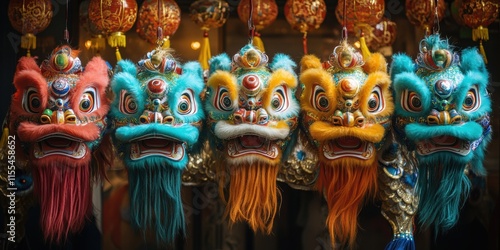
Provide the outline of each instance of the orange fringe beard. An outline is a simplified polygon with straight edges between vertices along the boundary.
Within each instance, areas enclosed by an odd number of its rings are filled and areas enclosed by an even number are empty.
[[[226,207],[225,216],[230,218],[229,226],[241,221],[246,221],[254,232],[261,231],[270,234],[273,227],[273,222],[278,208],[278,204],[281,194],[277,187],[276,179],[279,169],[279,164],[258,163],[256,164],[244,164],[229,167],[230,180],[229,187],[229,196],[226,202]],[[225,183],[224,175],[219,181],[219,190],[221,197],[225,197],[223,188]]]
[[[332,163],[319,163],[320,171],[317,183],[317,189],[325,196],[328,206],[328,215],[326,223],[331,239],[332,246],[335,246],[337,242],[342,245],[347,244],[352,247],[355,243],[358,225],[357,220],[358,215],[367,199],[375,199],[377,192],[377,161],[375,161],[369,166],[359,166],[355,164],[348,164],[344,161],[331,167]]]

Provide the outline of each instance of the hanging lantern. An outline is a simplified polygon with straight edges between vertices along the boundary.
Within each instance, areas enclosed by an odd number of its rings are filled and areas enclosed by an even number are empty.
[[[349,32],[354,32],[355,25],[368,25],[373,26],[380,22],[383,16],[385,9],[385,0],[357,0],[351,1],[339,0],[336,9],[335,13],[337,19],[340,24],[346,27]],[[344,21],[344,7],[347,13],[345,17],[345,24]]]
[[[30,51],[32,49],[36,49],[36,34],[46,29],[52,20],[53,14],[52,5],[50,0],[10,0],[8,7],[8,17],[14,29],[22,34],[21,41],[21,48],[26,49],[28,58],[31,56]]]
[[[80,5],[79,13],[80,15],[80,23],[83,30],[91,35],[91,39],[85,42],[85,46],[96,51],[98,55],[105,47],[106,43],[105,38],[105,34],[97,28],[95,24],[90,21],[88,12],[88,8],[90,0],[84,0]]]
[[[203,32],[203,41],[200,50],[199,61],[202,66],[203,70],[208,70],[209,66],[207,61],[211,58],[210,45],[208,35],[208,31],[212,28],[218,28],[225,24],[227,20],[229,13],[229,5],[226,1],[220,0],[200,0],[193,2],[190,6],[190,14],[191,20],[200,26]]]
[[[498,1],[490,0],[482,0],[476,1],[466,0],[462,0],[462,4],[459,9],[459,14],[460,16],[468,27],[472,28],[472,37],[473,41],[479,40],[480,44],[480,51],[484,60],[487,64],[487,58],[482,43],[483,39],[485,41],[489,40],[489,36],[487,26],[494,22],[498,16]]]
[[[362,26],[361,31],[364,35],[365,40],[368,47],[371,51],[376,51],[383,47],[391,46],[394,42],[396,38],[397,32],[397,24],[389,19],[384,17],[381,22],[373,26]]]
[[[177,3],[173,0],[148,0],[143,2],[139,10],[139,17],[137,22],[136,29],[140,37],[153,44],[161,43],[166,48],[170,47],[169,39],[177,30],[181,20],[181,11]],[[158,27],[161,28],[162,35],[164,38],[158,41]]]
[[[284,12],[286,20],[290,24],[293,29],[300,31],[303,35],[303,44],[304,54],[308,54],[307,47],[307,32],[313,29],[318,29],[324,20],[326,15],[326,6],[323,0],[304,1],[298,0],[287,0],[284,7]]]
[[[252,44],[257,48],[263,52],[265,52],[264,44],[260,38],[260,31],[266,27],[267,27],[276,20],[278,13],[278,8],[275,0],[241,0],[238,5],[237,9],[238,15],[241,21],[245,23],[249,23],[250,12],[252,12],[252,19],[250,20],[255,29],[251,35],[253,39]]]
[[[107,40],[109,45],[116,48],[116,57],[118,61],[121,60],[121,55],[118,47],[126,47],[126,37],[124,33],[131,29],[136,20],[138,7],[136,0],[119,0],[115,1],[97,0],[91,0],[89,4],[89,9],[88,11],[90,20],[97,28],[108,36]]]
[[[459,13],[459,9],[462,5],[462,0],[454,0],[450,5],[450,11],[451,15],[457,24],[461,26],[465,26],[464,20],[462,18]]]
[[[446,9],[446,5],[444,0],[428,0],[424,1],[420,0],[406,0],[406,15],[410,23],[418,27],[423,29],[427,35],[430,35],[430,28],[434,26],[434,23],[439,22],[444,16]],[[437,3],[437,20],[436,20],[436,1]]]
[[[361,50],[363,57],[366,58],[371,55],[366,44],[364,35],[361,31],[367,28],[363,26],[373,26],[379,23],[382,19],[385,9],[385,0],[357,0],[353,1],[339,0],[335,12],[337,20],[346,28],[348,32],[355,33],[360,38]]]

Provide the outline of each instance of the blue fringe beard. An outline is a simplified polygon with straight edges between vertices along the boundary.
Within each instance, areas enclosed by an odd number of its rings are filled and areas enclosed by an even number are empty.
[[[128,171],[130,202],[130,221],[132,226],[140,230],[145,234],[146,230],[152,230],[156,237],[157,243],[161,245],[172,244],[178,234],[185,236],[185,220],[181,195],[182,175],[182,169],[176,168],[165,164],[165,161],[157,160],[149,160],[141,162],[143,164],[128,164]]]
[[[417,188],[419,193],[420,198],[418,218],[421,225],[428,227],[433,224],[436,237],[440,231],[446,231],[452,228],[458,221],[460,210],[468,195],[470,188],[470,181],[464,172],[467,164],[460,157],[448,154],[442,154],[432,159],[420,159],[418,184]]]

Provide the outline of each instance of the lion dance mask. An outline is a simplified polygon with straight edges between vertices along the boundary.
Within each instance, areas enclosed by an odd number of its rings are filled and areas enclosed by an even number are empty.
[[[390,85],[390,79],[386,72],[386,61],[380,53],[373,53],[364,63],[361,54],[344,41],[336,47],[330,57],[329,61],[322,64],[314,55],[307,55],[302,58],[300,81],[303,85],[300,101],[302,109],[302,122],[308,136],[318,150],[318,159],[319,175],[316,184],[319,191],[323,193],[327,202],[329,211],[326,223],[330,234],[332,244],[354,244],[357,230],[357,217],[366,199],[370,198],[374,199],[377,193],[377,152],[382,146],[386,132],[390,126],[390,119],[393,109],[392,96],[389,89]]]
[[[200,130],[204,114],[200,99],[200,94],[204,88],[204,84],[201,66],[196,62],[189,62],[182,66],[173,58],[170,50],[158,48],[147,54],[146,58],[140,61],[137,66],[128,60],[123,60],[118,62],[111,85],[115,97],[110,113],[113,124],[113,137],[118,152],[122,157],[128,171],[130,204],[130,221],[132,225],[142,231],[151,230],[155,233],[157,242],[169,244],[173,242],[178,234],[185,232],[185,220],[181,197],[182,173],[188,162],[188,152],[198,140]]]
[[[107,64],[99,57],[92,58],[84,69],[78,56],[78,51],[64,45],[55,49],[47,60],[39,67],[32,57],[24,57],[19,60],[14,78],[15,92],[12,98],[10,113],[10,130],[17,135],[29,157],[29,164],[32,169],[35,193],[38,197],[41,209],[41,225],[45,239],[57,242],[63,241],[69,234],[78,232],[92,213],[91,182],[103,172],[95,165],[91,164],[92,155],[100,143],[106,127],[106,115],[110,104],[106,96],[106,88],[109,81]]]
[[[222,195],[226,180],[229,180],[229,195],[227,201],[226,213],[229,217],[231,224],[240,221],[247,222],[254,231],[271,232],[274,218],[278,208],[279,193],[277,189],[277,176],[281,160],[288,145],[288,141],[297,124],[297,117],[299,113],[299,105],[293,95],[297,86],[297,78],[292,69],[297,65],[286,55],[277,53],[272,63],[268,65],[268,56],[251,45],[247,45],[234,55],[232,62],[226,54],[218,55],[210,60],[210,74],[207,85],[206,108],[208,115],[208,122],[212,135],[212,143],[221,156],[221,160],[218,171],[220,186]]]
[[[433,224],[436,231],[449,229],[457,223],[462,200],[467,194],[471,184],[464,170],[471,170],[474,174],[484,176],[486,172],[482,163],[486,148],[491,136],[489,112],[491,112],[491,102],[486,89],[488,84],[488,75],[483,59],[476,49],[465,49],[459,54],[453,51],[447,40],[440,39],[439,35],[430,35],[420,42],[420,53],[415,62],[403,54],[394,56],[391,68],[395,97],[396,112],[395,127],[397,132],[416,153],[418,163],[419,175],[417,188],[420,198],[418,217],[421,224],[427,226]]]

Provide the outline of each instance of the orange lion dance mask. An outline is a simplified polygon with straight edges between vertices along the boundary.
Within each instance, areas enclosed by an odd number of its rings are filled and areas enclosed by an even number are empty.
[[[390,117],[393,111],[392,97],[389,89],[390,79],[386,72],[386,62],[381,54],[374,53],[364,62],[360,53],[344,41],[335,48],[328,62],[322,63],[313,55],[304,56],[301,62],[301,70],[300,81],[303,85],[300,101],[302,110],[302,124],[312,142],[317,148],[319,154],[318,158],[319,176],[316,184],[319,191],[323,193],[328,203],[329,213],[327,219],[327,225],[333,246],[337,243],[353,245],[357,231],[357,216],[361,209],[365,200],[369,198],[374,199],[377,193],[377,151],[381,148],[386,133],[390,125]]]

